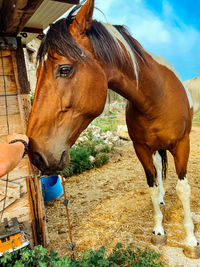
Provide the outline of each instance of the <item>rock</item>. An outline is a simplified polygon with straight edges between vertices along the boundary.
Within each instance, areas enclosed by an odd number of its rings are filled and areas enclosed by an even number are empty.
[[[126,140],[130,140],[129,133],[128,135],[128,130],[126,125],[119,125],[117,129],[117,133],[120,138]]]
[[[91,156],[89,156],[89,161],[92,163],[96,162],[95,161],[95,157]]]

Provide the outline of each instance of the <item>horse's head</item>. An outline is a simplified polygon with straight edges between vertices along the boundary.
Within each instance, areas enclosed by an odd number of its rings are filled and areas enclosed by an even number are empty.
[[[88,0],[79,10],[75,17],[62,20],[51,26],[46,36],[41,45],[38,53],[40,60],[37,72],[37,82],[33,104],[28,124],[27,134],[30,139],[30,157],[33,164],[43,171],[50,172],[63,169],[69,163],[69,150],[83,130],[87,127],[90,122],[102,112],[105,104],[107,88],[107,83],[105,74],[100,64],[95,58],[91,44],[87,36],[87,31],[91,24],[94,5],[94,0]]]

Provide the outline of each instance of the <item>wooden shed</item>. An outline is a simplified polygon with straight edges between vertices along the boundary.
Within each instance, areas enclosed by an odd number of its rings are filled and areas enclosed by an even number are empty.
[[[74,0],[0,0],[0,70],[0,142],[4,143],[9,133],[26,133],[26,127],[30,110],[29,87],[22,46],[27,43],[34,37],[42,33],[47,26],[52,23],[67,11],[74,4],[76,4],[80,1]],[[5,218],[9,219],[17,217],[26,239],[33,245],[42,244],[45,246],[46,242],[45,217],[39,178],[36,171],[29,161],[27,155],[14,170],[0,179],[0,217],[2,221]]]

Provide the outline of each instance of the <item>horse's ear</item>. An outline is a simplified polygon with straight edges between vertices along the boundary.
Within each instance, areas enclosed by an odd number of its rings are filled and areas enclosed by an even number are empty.
[[[83,34],[87,31],[86,30],[90,28],[92,22],[92,18],[94,7],[94,0],[87,0],[86,2],[80,9],[76,15],[75,18],[72,23],[69,27],[69,29],[72,34],[79,35]]]

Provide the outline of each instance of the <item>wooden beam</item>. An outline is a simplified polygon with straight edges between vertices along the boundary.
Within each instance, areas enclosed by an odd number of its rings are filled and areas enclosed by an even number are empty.
[[[28,27],[24,27],[22,30],[22,32],[26,32],[39,34],[43,34],[43,29]]]
[[[0,27],[0,31],[2,32],[11,33],[19,33],[23,28],[26,23],[38,8],[40,5],[44,0],[4,0],[3,3],[1,12],[2,16],[2,22]]]
[[[74,4],[79,4],[80,1],[78,0],[51,0],[53,1],[65,3],[72,4],[76,5]]]
[[[28,94],[30,93],[30,89],[28,81],[26,67],[25,62],[23,49],[21,41],[21,37],[17,37],[17,43],[16,58],[16,62],[17,70],[15,73],[17,77],[16,78],[17,81],[19,85],[21,95],[22,94]]]

